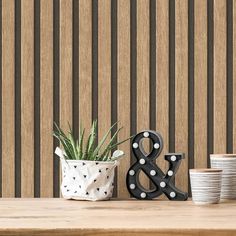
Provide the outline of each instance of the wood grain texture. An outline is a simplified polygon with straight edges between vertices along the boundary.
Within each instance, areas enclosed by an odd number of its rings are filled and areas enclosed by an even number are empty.
[[[189,236],[193,235],[196,236],[200,235],[207,236],[215,235],[220,236],[230,236],[236,234],[236,205],[235,201],[224,202],[220,204],[215,204],[204,207],[195,206],[191,201],[184,202],[156,201],[102,201],[98,202],[76,201],[71,201],[60,199],[20,199],[10,200],[2,199],[0,202],[1,213],[0,230],[0,235],[25,235],[88,235],[122,235],[126,236],[137,235],[152,235],[150,236],[163,235],[168,236],[175,235],[180,236],[184,235]]]
[[[40,27],[41,25],[40,34],[40,153],[41,157],[40,162],[40,197],[49,197],[53,196],[53,139],[52,135],[53,125],[53,0],[41,0],[40,3]]]
[[[72,125],[72,0],[60,0],[60,99],[60,127],[64,130],[68,130],[68,122]]]
[[[22,0],[21,3],[21,197],[33,197],[34,195],[34,133],[34,24],[32,20],[34,17],[34,2],[30,0]]]
[[[169,104],[169,2],[167,1],[157,0],[156,5],[156,68],[157,72],[156,81],[156,129],[162,136],[164,141],[164,145],[163,150],[160,157],[159,157],[157,162],[160,168],[164,171],[167,167],[167,163],[164,159],[164,154],[169,153],[169,108],[168,110]]]
[[[194,68],[196,68],[194,71],[194,168],[202,168],[207,167],[207,1],[203,0],[194,1],[194,35]]]
[[[192,11],[192,4],[188,10],[188,0],[157,0],[150,3],[150,0],[140,0],[134,1],[118,0],[114,2],[107,0],[81,0],[77,1],[69,0],[42,0],[39,7],[34,9],[34,5],[38,1],[23,0],[15,8],[15,0],[2,0],[2,49],[1,102],[1,156],[2,197],[14,197],[16,191],[24,197],[32,197],[35,189],[37,193],[39,180],[39,173],[34,173],[34,157],[37,164],[40,153],[40,185],[42,197],[53,196],[53,106],[59,109],[59,122],[62,129],[68,130],[67,122],[78,119],[87,130],[91,126],[92,114],[98,112],[98,138],[100,139],[109,128],[114,114],[124,128],[117,139],[122,140],[130,135],[131,121],[131,90],[137,92],[136,117],[132,116],[138,132],[150,128],[150,103],[151,99],[150,94],[150,74],[156,70],[156,128],[164,137],[164,149],[157,163],[164,170],[167,165],[163,159],[163,154],[168,152],[169,141],[175,141],[175,152],[185,152],[186,158],[182,163],[176,177],[176,183],[181,188],[187,191],[188,181],[188,158],[197,167],[206,167],[209,139],[207,132],[214,125],[213,153],[225,153],[227,145],[227,118],[227,114],[233,114],[233,151],[236,152],[236,120],[235,116],[236,104],[235,92],[236,88],[236,4],[233,0],[233,111],[226,111],[232,105],[227,103],[227,87],[229,88],[231,80],[227,80],[227,30],[232,29],[227,24],[227,0],[213,0],[214,29],[208,29],[207,8],[208,0],[191,1],[194,5],[194,15]],[[128,197],[125,181],[125,176],[130,163],[130,143],[127,142],[120,147],[128,154],[122,161],[117,173],[117,197]],[[208,52],[207,30],[214,33],[213,47],[214,55],[210,55],[209,60],[213,59],[213,109],[212,120],[207,118],[207,102],[211,100],[211,94],[207,94],[211,89],[207,80],[207,71],[211,73],[212,68],[208,68],[207,56]],[[192,20],[194,16],[194,51],[190,69],[194,71],[194,80],[188,80],[188,18]],[[171,45],[175,51],[175,69],[170,64],[171,55],[169,49],[169,26],[169,22],[174,20],[168,15],[175,9],[175,30],[175,44]],[[156,23],[156,69],[150,64],[150,27]],[[194,120],[194,134],[190,133],[191,143],[194,138],[194,156],[188,157],[188,117]],[[132,64],[136,70],[137,77],[133,88],[130,80],[131,48],[137,48],[133,55],[137,56]],[[15,40],[15,15],[17,20],[21,18],[21,29],[17,28],[17,39],[21,36],[21,49],[14,46],[20,43]],[[150,23],[150,6],[156,5],[156,22]],[[60,43],[59,52],[53,50],[53,29],[56,38],[59,26],[60,33],[54,41]],[[21,130],[21,148],[15,141],[15,128]],[[78,66],[74,71],[79,80],[73,93],[73,65]],[[38,122],[40,122],[40,151],[35,150],[35,140],[38,144]],[[194,104],[189,104],[188,91],[189,86],[194,89],[194,97],[190,96],[190,101],[194,100]],[[53,55],[55,51],[54,59],[59,54],[60,65],[53,68]],[[60,12],[54,16],[56,29],[53,28],[53,7],[56,11],[59,2]],[[136,20],[130,24],[131,6],[137,6],[131,12],[136,14]],[[148,189],[150,180],[141,175],[141,181]],[[60,76],[59,84],[53,84],[53,72]],[[21,108],[16,107],[15,100],[17,95],[21,95]],[[54,86],[56,93],[59,86],[59,101],[53,101]],[[115,71],[117,65],[117,88],[111,83],[116,82],[116,78],[110,78]],[[21,170],[21,182],[15,187],[15,179]],[[40,86],[35,86],[35,81],[34,75],[40,75]],[[171,125],[175,126],[175,137],[169,137]],[[117,24],[117,40],[114,36],[111,26]],[[169,72],[175,73],[173,84],[169,83]],[[117,50],[117,58],[111,57],[111,47]],[[173,100],[168,88],[173,89],[175,84],[175,97]],[[40,120],[38,120],[38,106],[34,107],[40,99]],[[135,39],[136,45],[130,45],[131,32]],[[15,160],[15,153],[17,148],[21,149],[21,154],[17,153],[20,158]],[[40,63],[35,54],[40,46]],[[97,14],[96,6],[98,6],[98,21],[92,26],[92,20],[96,20]],[[172,121],[169,116],[169,107],[175,116]],[[117,103],[117,112],[112,105],[113,97]],[[21,58],[14,56],[17,51],[21,51]],[[188,111],[188,105],[194,106],[194,111]],[[15,89],[16,84],[20,84],[17,78],[21,78],[21,85]],[[73,35],[73,25],[79,23]],[[111,93],[113,88],[117,93],[117,98]],[[75,106],[75,111],[73,111],[73,101],[79,101]],[[117,19],[112,15],[116,10],[117,3]],[[37,22],[40,13],[40,28]],[[21,117],[20,121],[15,122],[16,117]],[[22,74],[15,76],[15,70]],[[98,94],[98,101],[92,96]],[[175,3],[169,9],[169,3]],[[73,23],[73,17],[79,17]],[[190,38],[192,43],[192,28]],[[73,13],[73,9],[80,11]],[[98,65],[94,64],[98,58]],[[79,117],[75,116],[79,110]],[[78,88],[78,94],[74,93]],[[58,178],[54,175],[54,181]],[[191,133],[193,128],[191,123]]]
[[[2,3],[2,94],[1,92],[2,100],[2,164],[2,197],[15,197],[15,133],[14,129],[15,121],[14,116],[15,118],[15,101],[14,103],[15,95],[15,88],[14,83],[15,76],[14,59],[15,55],[14,48],[14,39],[15,35],[14,30],[15,30],[14,23],[14,11],[15,9],[14,4],[14,0],[3,0]]]
[[[118,3],[118,67],[118,96],[118,119],[121,124],[124,128],[120,133],[118,137],[119,140],[123,140],[130,136],[130,2],[125,0],[119,0]],[[130,165],[130,142],[125,142],[124,144],[120,145],[119,149],[123,150],[126,155],[124,159],[120,162],[118,169],[117,180],[117,192],[118,197],[129,197],[129,194],[125,186],[126,186],[125,177],[127,172]]]
[[[79,118],[82,125],[88,133],[91,127],[92,122],[92,0],[83,0],[79,2]]]
[[[186,191],[188,190],[188,0],[176,0],[175,3],[175,66],[175,151],[185,153],[185,158],[182,162],[176,176],[176,185],[182,189]]]
[[[108,0],[99,0],[98,3],[98,139],[100,140],[111,126],[111,2]]]
[[[150,102],[149,101],[150,92],[149,67],[150,64],[149,51],[149,1],[148,0],[138,0],[137,3],[137,106],[137,133],[143,130],[150,128],[149,106]],[[143,187],[149,188],[149,179],[141,171],[140,176],[140,181]],[[149,149],[149,145],[144,145],[144,148]]]
[[[72,126],[72,96],[73,98],[72,91],[72,0],[60,0],[60,110],[60,127],[64,130],[69,130],[68,123]],[[59,176],[61,181],[61,170]],[[60,168],[61,169],[61,165]]]
[[[226,0],[215,0],[214,3],[214,153],[226,153]]]
[[[236,111],[236,3],[234,0],[233,3],[233,111]],[[236,153],[236,112],[233,112],[233,153]]]

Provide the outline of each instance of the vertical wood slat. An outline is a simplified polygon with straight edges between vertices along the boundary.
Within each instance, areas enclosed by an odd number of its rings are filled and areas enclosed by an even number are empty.
[[[164,142],[164,146],[161,155],[158,159],[158,164],[160,168],[164,170],[167,166],[166,162],[163,155],[169,152],[169,122],[168,124],[169,116],[169,109],[168,111],[169,103],[169,42],[168,44],[169,38],[169,5],[168,1],[157,0],[156,9],[156,40],[157,44],[156,49],[156,56],[157,54],[156,63],[157,72],[156,85],[156,92],[157,96],[156,107],[156,130],[162,135]]]
[[[53,139],[52,135],[53,125],[53,0],[41,0],[40,3],[40,68],[40,153],[41,157],[40,162],[40,197],[53,197]]]
[[[236,111],[235,113],[236,109],[236,3],[234,0],[233,2],[233,153],[236,153]]]
[[[227,81],[226,74],[226,14],[226,0],[217,1],[219,0],[214,0],[214,153],[226,153],[226,85]]]
[[[34,133],[34,24],[32,20],[34,17],[34,2],[30,0],[22,0],[21,3],[21,197],[33,197],[34,195]]]
[[[188,190],[188,0],[175,0],[175,11],[175,53],[176,57],[175,62],[175,152],[185,152],[185,158],[182,162],[176,176],[176,184],[182,189],[186,191]]]
[[[110,127],[111,121],[111,14],[111,4],[109,0],[99,0],[98,3],[98,139],[100,140]]]
[[[80,0],[79,3],[79,117],[80,121],[87,132],[88,133],[91,127],[92,111],[92,53],[92,0]]]
[[[14,50],[14,39],[15,35],[14,30],[15,30],[14,23],[14,11],[15,9],[14,4],[14,0],[2,0],[2,66],[2,107],[2,170],[2,197],[15,197],[15,133],[14,129],[15,119],[14,102],[15,98],[14,91],[15,93],[14,78],[15,74],[14,65],[14,59],[15,55]]]
[[[124,128],[120,133],[118,137],[119,140],[123,140],[130,136],[130,2],[125,0],[119,0],[118,3],[118,64],[117,68],[118,74],[118,119]],[[130,164],[130,142],[123,143],[119,148],[125,152],[126,156],[121,162],[118,168],[117,183],[117,192],[118,197],[122,198],[129,197],[129,194],[126,188],[125,177]]]
[[[149,96],[150,92],[149,85],[149,66],[150,62],[149,55],[149,0],[138,0],[137,3],[137,133],[145,129],[150,129],[149,110]],[[149,187],[149,179],[145,176],[141,172],[140,177],[141,184],[145,187]]]
[[[207,168],[207,1],[203,0],[198,1],[194,1],[195,4],[194,9],[195,9],[194,18],[195,23],[194,24],[195,35],[194,42],[194,68],[196,68],[194,71],[194,85],[195,89],[194,96],[194,154],[194,168]]]
[[[64,130],[68,130],[68,121],[71,126],[72,124],[72,0],[60,0],[60,74],[60,110],[60,127]],[[60,180],[61,178],[61,171],[59,171]]]
[[[64,130],[68,130],[68,121],[71,125],[72,119],[72,0],[61,0],[60,3],[60,127]]]

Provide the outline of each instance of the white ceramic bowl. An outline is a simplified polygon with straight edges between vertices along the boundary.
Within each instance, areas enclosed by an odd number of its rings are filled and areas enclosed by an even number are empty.
[[[218,203],[220,200],[221,191],[222,175],[222,170],[216,169],[191,169],[189,170],[190,176],[191,187],[192,195],[192,199],[195,204],[211,204]]]

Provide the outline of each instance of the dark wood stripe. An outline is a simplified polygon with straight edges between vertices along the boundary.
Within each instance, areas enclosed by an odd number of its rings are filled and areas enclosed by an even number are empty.
[[[111,3],[111,124],[113,124],[118,121],[117,120],[117,0],[112,0]],[[117,197],[117,168],[116,170],[114,182],[115,184],[113,193],[113,197]],[[114,134],[116,129],[112,129],[112,135]],[[120,125],[125,126],[125,123]],[[115,143],[117,140],[116,138]],[[114,150],[116,149],[115,147]]]
[[[20,197],[21,195],[21,0],[15,0],[15,197]]]
[[[92,120],[97,120],[98,118],[98,0],[93,0],[92,3]]]
[[[34,117],[35,115],[34,123],[34,136],[35,134],[34,143],[34,196],[36,197],[40,197],[40,0],[35,0],[34,9],[34,63]]]
[[[156,128],[156,81],[156,1],[154,0],[150,0],[150,128],[153,130],[157,129]]]
[[[189,158],[188,162],[188,166],[190,169],[194,168],[194,0],[189,0],[188,3],[188,132],[189,130],[188,137],[188,154]],[[188,185],[189,189],[188,188],[190,194],[190,185]]]
[[[130,74],[131,82],[131,89],[130,93],[131,93],[130,99],[131,99],[130,103],[131,107],[130,109],[131,113],[130,112],[131,117],[130,118],[131,122],[130,126],[131,130],[131,135],[136,134],[137,126],[137,112],[136,108],[137,98],[137,80],[136,82],[137,76],[137,1],[135,0],[130,0],[130,26],[131,30],[130,39],[130,50],[131,56],[130,61],[131,65],[130,70],[131,76]],[[131,149],[131,161],[135,159],[134,158]]]
[[[227,153],[232,153],[233,151],[233,100],[233,2],[232,0],[228,0],[227,3],[227,64],[226,62],[227,70],[227,143],[226,141],[227,147]]]
[[[149,108],[150,113],[149,118],[150,116],[150,129],[152,130],[156,130],[156,98],[157,100],[156,91],[156,0],[150,0],[150,10],[149,8],[150,14],[150,54],[149,52],[150,58],[150,80],[149,86],[150,95],[149,99],[150,110]],[[154,188],[153,182],[150,179],[150,188]]]
[[[72,55],[72,77],[73,95],[72,99],[73,103],[72,107],[73,111],[72,120],[73,125],[72,123],[73,130],[75,137],[78,137],[79,125],[79,42],[79,1],[77,0],[73,0],[73,37],[72,42],[73,46]]]
[[[207,153],[208,162],[207,160],[208,166],[209,168],[210,164],[209,154],[213,153],[213,131],[214,123],[213,125],[214,117],[213,119],[214,103],[213,94],[214,88],[213,89],[214,84],[213,81],[214,69],[214,55],[213,51],[214,35],[214,23],[213,18],[214,20],[213,9],[213,0],[208,0],[207,3],[207,13],[208,17],[207,22],[207,36],[208,34],[207,43],[208,52],[207,55],[207,64],[208,62],[207,68],[208,86],[207,115],[207,119],[208,129],[207,134],[208,144]]]
[[[2,197],[2,96],[0,96],[0,197]],[[0,91],[2,95],[2,33],[0,33]],[[2,32],[2,0],[0,2],[0,32]]]
[[[174,153],[175,149],[175,0],[169,0],[169,151]]]
[[[59,90],[60,80],[59,82],[60,75],[59,77],[60,53],[60,43],[59,39],[60,19],[60,9],[59,0],[54,0],[53,9],[53,82],[54,86],[53,91],[53,120],[59,125],[60,125],[59,120],[59,107],[60,101]],[[59,161],[58,157],[54,154],[53,163],[53,196],[55,197],[59,197]],[[53,149],[54,151],[57,146],[59,146],[59,144],[58,140],[54,137],[53,144]]]

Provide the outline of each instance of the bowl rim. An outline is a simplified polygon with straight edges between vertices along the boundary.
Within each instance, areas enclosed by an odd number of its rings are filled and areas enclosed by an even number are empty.
[[[210,154],[210,157],[217,158],[233,158],[231,157],[236,158],[236,154]]]
[[[192,173],[192,172],[197,173],[219,173],[223,171],[222,169],[208,168],[199,168],[195,169],[189,169],[189,172]]]

